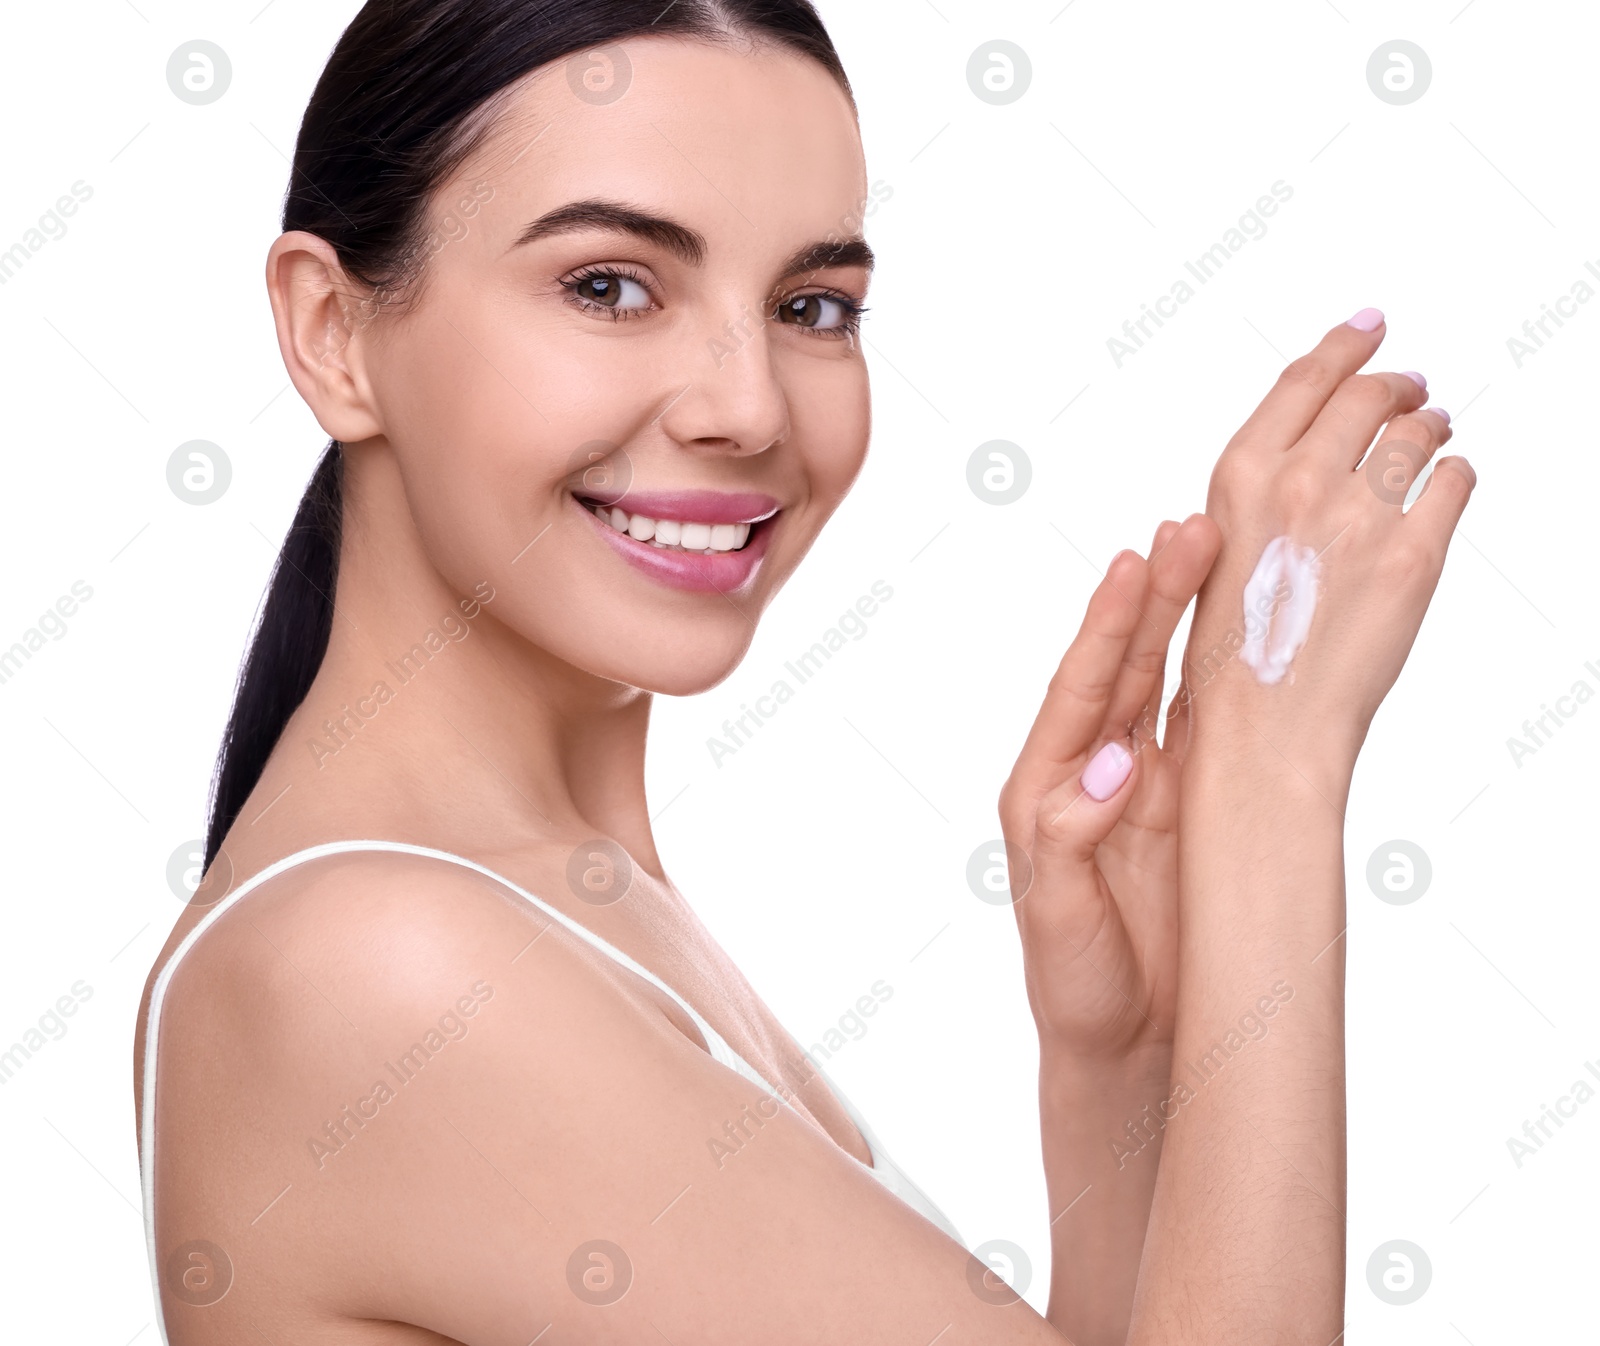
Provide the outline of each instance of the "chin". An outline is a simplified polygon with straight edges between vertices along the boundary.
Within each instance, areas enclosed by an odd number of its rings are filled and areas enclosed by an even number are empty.
[[[698,651],[678,646],[668,655],[656,660],[632,660],[629,674],[623,680],[642,690],[663,695],[686,697],[704,693],[726,681],[739,666],[747,652],[754,632],[747,627],[747,636],[736,648],[710,644]]]
[[[647,692],[672,696],[694,696],[720,685],[736,670],[748,652],[756,627],[730,607],[727,614],[738,625],[695,632],[661,622],[650,639],[639,639],[637,623],[618,623],[616,629],[631,629],[635,632],[626,650],[594,648],[561,652],[565,661],[595,677]]]

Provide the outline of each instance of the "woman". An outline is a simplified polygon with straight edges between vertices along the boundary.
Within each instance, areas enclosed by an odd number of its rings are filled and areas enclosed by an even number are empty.
[[[1357,750],[1417,631],[1473,477],[1461,459],[1440,460],[1429,491],[1404,515],[1355,472],[1375,435],[1425,461],[1450,434],[1414,377],[1359,373],[1383,339],[1381,315],[1366,309],[1293,364],[1220,457],[1205,514],[1160,526],[1149,556],[1119,553],[1095,595],[999,801],[1041,1057],[1041,1102],[1055,1272],[1046,1320],[989,1273],[761,1002],[669,879],[653,844],[641,770],[652,694],[692,694],[719,683],[861,469],[870,432],[867,375],[855,335],[873,260],[859,230],[867,178],[848,82],[805,0],[395,0],[366,6],[335,49],[304,122],[268,285],[289,376],[333,440],[286,542],[219,762],[204,881],[153,968],[136,1056],[147,1235],[168,1342],[948,1342],[1331,1340],[1341,1330],[1343,1265],[1342,808]],[[1198,591],[1184,683],[1161,744],[1152,731],[1168,641]]]

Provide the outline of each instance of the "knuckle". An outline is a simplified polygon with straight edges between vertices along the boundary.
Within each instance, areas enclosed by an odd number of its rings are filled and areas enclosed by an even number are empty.
[[[1379,413],[1393,405],[1394,397],[1388,382],[1374,375],[1358,374],[1349,377],[1340,385],[1334,400],[1342,406],[1352,406],[1360,410]]]
[[[1391,431],[1396,432],[1413,441],[1436,446],[1443,444],[1451,435],[1451,430],[1440,417],[1419,409],[1393,419],[1390,423]]]
[[[1444,486],[1451,494],[1451,498],[1464,502],[1472,493],[1476,485],[1476,474],[1466,459],[1454,455],[1439,460],[1435,468],[1435,475],[1444,474]]]
[[[1117,670],[1112,669],[1102,676],[1096,676],[1078,669],[1059,670],[1052,676],[1048,685],[1047,695],[1050,700],[1070,700],[1093,706],[1101,705],[1108,699],[1115,685]]]
[[[1437,573],[1439,566],[1434,547],[1429,540],[1417,537],[1402,537],[1395,542],[1390,554],[1388,568],[1393,579],[1403,586],[1430,579]]]
[[[1257,469],[1248,456],[1238,448],[1230,444],[1229,448],[1220,456],[1212,470],[1208,486],[1208,504],[1228,504],[1243,492],[1249,489],[1257,474]]]
[[[1013,773],[1002,785],[998,799],[998,810],[1003,832],[1009,837],[1022,835],[1023,829],[1021,825],[1026,815],[1023,805],[1027,792],[1023,785]]]
[[[1124,669],[1138,675],[1150,675],[1160,672],[1165,666],[1166,651],[1161,647],[1129,651],[1124,660]]]
[[[1046,845],[1070,847],[1077,838],[1079,830],[1073,796],[1052,792],[1039,800],[1034,810],[1034,834],[1038,841]]]
[[[1309,463],[1301,463],[1287,467],[1280,475],[1275,485],[1275,494],[1281,506],[1292,515],[1300,514],[1311,511],[1322,499],[1325,493],[1325,485],[1321,472]]]
[[[1282,371],[1278,380],[1280,386],[1296,388],[1308,385],[1317,390],[1326,390],[1333,381],[1332,371],[1327,359],[1316,352],[1310,352],[1291,361]]]

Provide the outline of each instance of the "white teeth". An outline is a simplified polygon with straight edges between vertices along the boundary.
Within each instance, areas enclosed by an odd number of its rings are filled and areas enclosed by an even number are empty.
[[[641,542],[647,542],[663,548],[705,553],[724,553],[739,550],[748,542],[753,525],[747,523],[710,525],[669,520],[655,520],[642,515],[631,516],[620,508],[597,505],[588,507],[612,528]]]

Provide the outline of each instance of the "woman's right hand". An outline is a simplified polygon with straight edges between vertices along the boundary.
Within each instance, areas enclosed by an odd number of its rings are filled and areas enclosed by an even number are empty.
[[[1441,458],[1417,503],[1403,511],[1406,490],[1450,435],[1448,417],[1425,410],[1422,383],[1401,373],[1360,374],[1385,337],[1381,315],[1371,310],[1329,332],[1311,353],[1293,362],[1223,452],[1212,476],[1206,513],[1221,533],[1221,550],[1201,589],[1185,659],[1178,720],[1190,740],[1180,783],[1174,1060],[1188,1063],[1175,1077],[1127,1337],[1132,1344],[1250,1340],[1338,1341],[1342,1338],[1346,1235],[1345,959],[1340,939],[1348,927],[1342,810],[1366,727],[1403,666],[1440,575],[1451,534],[1475,482],[1461,458]],[[1289,549],[1317,566],[1255,608],[1258,564]],[[1302,633],[1288,618],[1313,594],[1316,602],[1292,661],[1269,659],[1275,638]]]
[[[1314,350],[1292,363],[1224,450],[1211,477],[1206,513],[1222,530],[1222,549],[1201,590],[1184,663],[1179,715],[1196,734],[1259,735],[1295,761],[1351,769],[1371,720],[1404,663],[1439,578],[1451,535],[1477,480],[1471,466],[1459,456],[1440,458],[1414,507],[1401,512],[1407,489],[1451,433],[1448,413],[1424,408],[1425,388],[1406,373],[1359,373],[1387,335],[1381,314],[1367,310],[1328,332]],[[1281,536],[1317,560],[1316,603],[1304,644],[1279,682],[1264,685],[1246,661],[1245,638],[1260,615],[1247,616],[1245,590],[1268,544]],[[1228,714],[1193,714],[1210,701],[1229,705]]]

